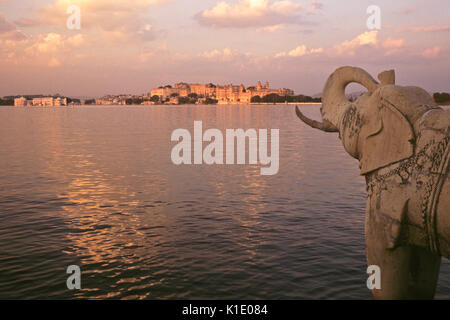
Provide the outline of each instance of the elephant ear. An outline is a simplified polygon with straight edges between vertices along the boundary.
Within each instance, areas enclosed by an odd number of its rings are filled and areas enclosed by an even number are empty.
[[[366,120],[364,125],[361,130],[358,143],[358,151],[361,170],[361,174],[363,175],[378,169],[411,157],[414,153],[415,134],[409,121],[394,105],[380,96],[378,106],[366,114]]]

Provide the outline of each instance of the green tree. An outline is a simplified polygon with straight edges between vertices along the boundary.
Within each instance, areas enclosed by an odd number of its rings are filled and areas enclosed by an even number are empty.
[[[179,97],[178,102],[178,104],[182,105],[183,104],[190,104],[191,102],[190,98],[188,97]]]
[[[213,104],[217,104],[218,102],[218,100],[207,97],[204,102],[204,104],[208,104],[206,105]]]
[[[12,99],[0,99],[0,105],[5,106],[13,106],[14,104],[14,100]]]
[[[262,102],[269,103],[278,103],[285,102],[285,101],[284,97],[280,96],[276,94],[270,94],[268,95],[267,95],[262,98]]]
[[[436,103],[443,103],[450,102],[450,94],[448,93],[434,93],[433,97]]]
[[[253,96],[251,99],[251,102],[254,103],[261,103],[262,101],[261,97],[258,95],[257,96]]]
[[[132,100],[132,104],[137,105],[138,105],[142,104],[143,100],[144,99],[138,98],[133,98]]]

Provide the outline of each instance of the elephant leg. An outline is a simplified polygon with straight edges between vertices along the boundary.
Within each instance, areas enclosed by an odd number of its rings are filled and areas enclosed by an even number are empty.
[[[441,256],[430,251],[424,248],[414,247],[410,247],[411,251],[409,271],[409,298],[414,299],[433,299],[434,297],[438,280],[441,262]]]
[[[367,259],[368,265],[376,265],[380,267],[381,275],[381,289],[373,289],[372,294],[375,299],[386,299],[390,300],[405,299],[433,299],[435,294],[436,287],[440,269],[441,257],[425,249],[413,246],[401,246],[394,249],[390,249],[386,248],[384,239],[380,238],[380,230],[386,226],[377,225],[369,213],[366,219],[366,243]]]
[[[447,170],[447,175],[441,192],[439,196],[436,217],[437,231],[439,239],[440,254],[450,260],[450,213],[449,215],[450,207],[450,176],[448,173],[449,170]]]

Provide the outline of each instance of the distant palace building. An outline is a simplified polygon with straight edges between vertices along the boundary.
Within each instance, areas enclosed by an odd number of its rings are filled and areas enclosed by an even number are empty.
[[[28,100],[24,97],[19,97],[21,98],[15,98],[14,101],[14,106],[17,107],[21,107],[32,106],[32,100]]]
[[[96,99],[95,100],[95,104],[98,105],[125,105],[126,103],[126,99],[129,97],[119,96],[117,97],[109,95],[102,98]]]
[[[34,98],[30,100],[24,97],[19,97],[21,98],[15,98],[14,101],[14,106],[19,107],[39,106],[43,107],[44,106],[54,107],[61,106],[67,106],[67,98],[55,97],[57,98],[51,97],[40,97]]]
[[[293,96],[295,91],[288,89],[270,89],[268,81],[263,87],[259,81],[258,81],[257,85],[246,88],[242,85],[238,86],[230,84],[231,85],[218,86],[211,84],[199,84],[177,83],[174,87],[170,86],[161,87],[151,90],[150,95],[153,96],[158,96],[160,100],[165,101],[175,97],[186,97],[191,94],[195,94],[201,98],[210,98],[218,100],[218,104],[227,104],[231,103],[238,104],[246,104],[250,103],[253,97],[258,96],[261,98],[270,94],[276,94],[282,96]]]

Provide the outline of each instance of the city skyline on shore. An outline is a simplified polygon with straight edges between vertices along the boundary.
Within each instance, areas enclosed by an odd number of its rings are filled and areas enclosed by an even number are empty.
[[[450,27],[448,21],[449,1],[439,0],[429,2],[420,0],[391,2],[386,0],[377,1],[381,16],[380,30],[367,27],[369,1],[349,0],[344,4],[331,0],[311,1],[289,0],[208,0],[197,2],[182,0],[140,0],[136,1],[78,0],[0,0],[0,67],[2,71],[0,82],[0,96],[19,94],[59,93],[69,96],[97,97],[113,93],[127,92],[131,94],[143,93],[159,85],[184,81],[190,83],[242,83],[249,86],[259,79],[268,79],[276,88],[291,88],[295,91],[311,95],[319,93],[329,73],[339,66],[352,65],[366,68],[372,75],[388,69],[396,69],[398,85],[419,85],[430,92],[449,91]],[[81,28],[74,30],[67,29],[67,8],[71,5],[79,6],[81,15]]]

